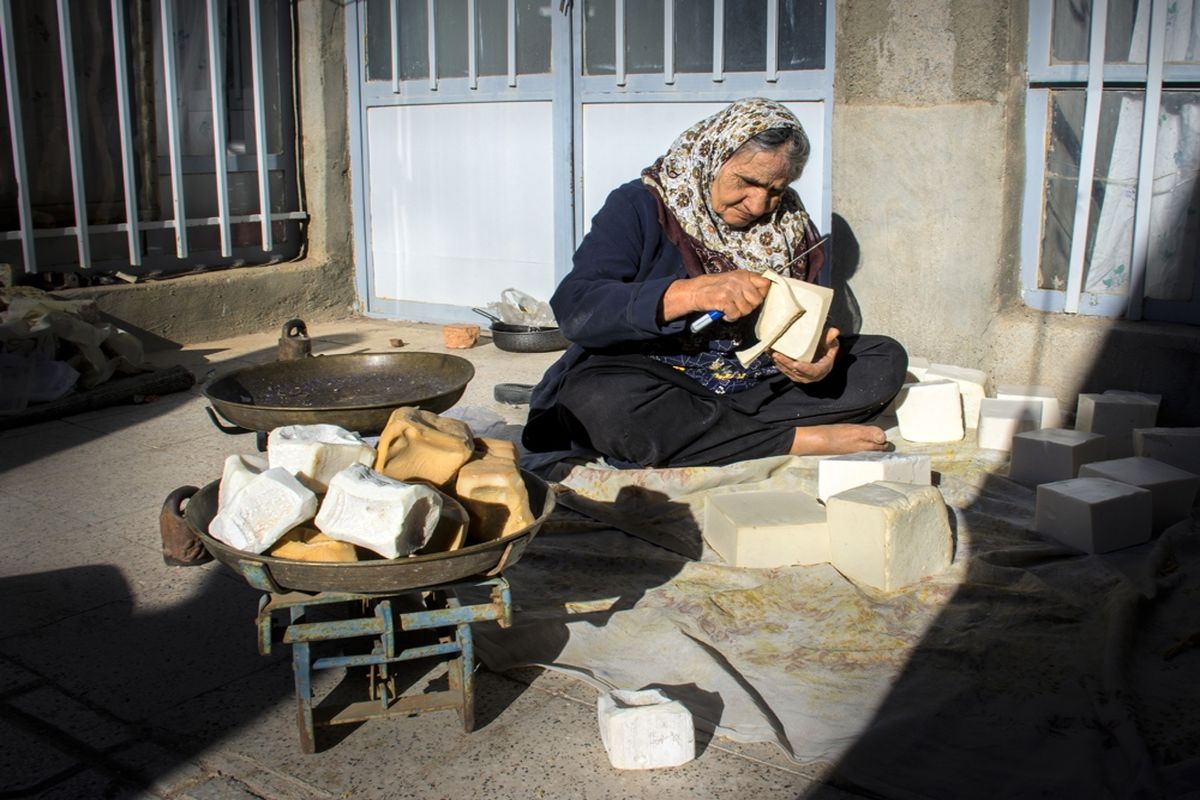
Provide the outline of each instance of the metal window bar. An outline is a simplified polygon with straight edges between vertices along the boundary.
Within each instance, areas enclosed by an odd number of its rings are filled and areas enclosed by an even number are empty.
[[[185,258],[189,255],[186,227],[181,221],[186,220],[182,171],[178,97],[177,93],[178,81],[175,46],[174,0],[160,0],[160,8],[166,115],[174,212],[176,243],[176,253],[179,258]],[[257,7],[252,13],[252,18],[256,17]]]
[[[1100,113],[1103,93],[1103,73],[1107,15],[1107,0],[1093,0],[1089,48],[1089,65],[1085,101],[1084,125],[1074,220],[1073,224],[1064,312],[1073,314],[1078,313],[1084,271],[1091,197],[1093,188]]]
[[[427,0],[427,43],[429,67],[429,91],[437,91],[438,85],[436,33],[435,0]]]
[[[669,85],[675,83],[674,56],[674,0],[664,0],[664,24],[663,63],[664,67],[663,80],[664,84]]]
[[[228,171],[226,158],[227,144],[222,46],[219,23],[217,0],[206,0],[208,38],[207,43],[209,60],[210,96],[213,119],[214,161],[218,207],[219,229],[222,256],[229,257],[232,253],[229,218],[230,212]]]
[[[615,52],[614,67],[614,78],[616,86],[624,86],[626,82],[625,35],[625,0],[614,0],[614,48]]]
[[[507,79],[509,87],[517,87],[516,49],[517,32],[516,27],[516,9],[515,0],[508,0],[507,5],[508,26],[507,35]]]
[[[57,0],[60,57],[64,94],[68,147],[77,243],[80,265],[84,270],[91,267],[86,195],[83,167],[77,87],[74,66],[72,33],[70,11],[67,0]]]
[[[720,82],[724,81],[724,24],[725,20],[724,9],[724,0],[713,0],[713,51],[712,82]]]
[[[401,94],[401,77],[400,54],[399,0],[390,0],[390,46],[392,90],[394,94]]]
[[[778,0],[766,0],[767,4],[765,68],[764,79],[768,82],[777,82],[779,77],[778,60]]]
[[[17,67],[14,48],[11,0],[0,0],[0,42],[3,52],[3,64],[9,126],[10,127],[14,174],[18,198],[18,215],[20,228],[18,235],[22,244],[25,272],[32,274],[37,271],[37,267],[29,183],[24,146],[23,124],[20,106]]]
[[[468,85],[470,89],[478,89],[476,41],[476,0],[467,0],[467,27]]]
[[[124,188],[129,260],[131,265],[140,266],[142,262],[136,180],[134,171],[135,155],[133,145],[133,134],[130,107],[128,66],[126,61],[128,49],[126,39],[124,8],[124,0],[110,0],[113,23],[113,40],[117,111],[121,152],[123,184]]]
[[[39,239],[49,239],[75,235],[78,229],[73,226],[54,228],[40,228],[33,231],[32,236]],[[130,226],[126,223],[115,223],[89,226],[89,231],[94,234],[128,233]],[[175,229],[176,220],[162,220],[160,221],[142,221],[137,224],[140,231]],[[194,217],[184,221],[185,227],[210,227],[219,224],[221,217]],[[272,221],[303,221],[308,219],[307,212],[272,213]],[[234,224],[260,222],[261,214],[233,215],[229,217],[229,223]],[[21,231],[0,232],[0,241],[20,240],[23,235]]]
[[[250,38],[257,170],[260,208],[262,249],[269,252],[273,247],[269,176],[267,164],[267,153],[265,109],[263,77],[262,42],[260,7],[260,0],[250,0]],[[180,215],[177,219],[185,218]]]
[[[1131,266],[1131,279],[1126,317],[1133,320],[1141,319],[1145,287],[1145,276],[1148,260],[1150,232],[1150,217],[1153,195],[1154,173],[1157,151],[1157,138],[1163,76],[1167,3],[1162,0],[1155,0],[1151,6],[1150,31],[1147,56],[1147,82],[1145,90],[1133,237],[1133,254]]]

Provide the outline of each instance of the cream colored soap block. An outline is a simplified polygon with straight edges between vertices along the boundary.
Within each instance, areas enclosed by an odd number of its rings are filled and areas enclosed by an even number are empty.
[[[678,766],[695,759],[694,725],[692,715],[682,703],[670,699],[657,688],[638,691],[613,690],[599,695],[597,703],[597,714],[602,742],[613,766],[619,769],[647,769]]]
[[[922,381],[951,380],[958,384],[962,400],[964,426],[969,430],[977,427],[981,402],[986,396],[987,374],[980,370],[943,364],[931,364]]]
[[[703,537],[728,565],[740,567],[765,568],[823,563],[830,561],[830,548],[825,509],[813,498],[800,492],[770,491],[752,491],[710,495],[706,498]]]
[[[959,386],[955,381],[939,380],[904,385],[896,399],[896,413],[901,436],[910,442],[945,442],[962,440],[964,433],[962,400]]]
[[[844,575],[855,583],[888,592],[893,592],[946,569],[952,561],[952,537],[947,510],[941,494],[935,487],[891,482],[878,482],[851,489],[830,497],[827,504],[832,563]]]
[[[288,532],[269,548],[268,554],[274,557],[292,560],[345,563],[358,561],[357,551],[353,544],[332,539],[310,525],[301,525]]]
[[[501,538],[531,525],[536,519],[531,510],[526,486],[515,464],[499,457],[482,459],[466,464],[459,470],[453,492],[466,508],[470,516],[469,538],[475,542],[485,542]]]
[[[1192,505],[1200,486],[1200,476],[1151,458],[1139,457],[1100,461],[1084,465],[1080,470],[1080,477],[1106,478],[1139,487],[1150,491],[1153,503],[1152,527],[1154,532],[1159,532],[1179,521],[1189,518]]]
[[[1135,455],[1145,457],[1153,458],[1173,466],[1200,475],[1200,427],[1176,428],[1154,427],[1134,429],[1133,434]]]
[[[409,484],[381,475],[365,465],[355,463],[333,477],[315,520],[317,527],[331,538],[361,546],[389,559],[409,555],[429,542],[440,520],[443,505],[442,496],[437,490],[423,484]]]
[[[1133,430],[1137,428],[1152,427],[1157,423],[1158,402],[1136,393],[1083,393],[1078,396],[1075,425],[1075,429],[1102,434],[1108,438],[1108,458],[1120,458],[1133,456]]]
[[[747,366],[768,348],[796,360],[812,361],[824,331],[824,323],[832,302],[833,290],[816,284],[782,276],[767,269],[762,276],[772,281],[755,326],[756,344],[735,353],[742,365]]]
[[[318,508],[317,496],[284,468],[271,468],[256,476],[234,495],[226,507],[221,509],[210,523],[209,533],[217,539],[237,549],[261,554],[291,529],[312,519]]]
[[[1104,553],[1147,542],[1151,536],[1152,514],[1152,497],[1148,490],[1104,478],[1080,477],[1075,479],[1038,485],[1034,529],[1039,534],[1086,553]]]
[[[977,436],[977,443],[980,448],[1007,451],[1011,450],[1014,435],[1024,432],[1038,429],[1042,413],[1041,403],[1027,400],[1007,400],[991,398],[984,398],[980,405],[980,413]]]
[[[357,434],[331,424],[282,426],[271,431],[268,437],[268,457],[271,468],[282,467],[292,473],[306,486],[317,494],[324,494],[332,477],[352,464],[358,463],[370,466],[375,458],[375,450]]]
[[[458,471],[472,456],[475,445],[470,427],[460,420],[445,417],[413,407],[401,407],[394,411],[380,437],[376,450],[375,471],[400,481],[421,480],[437,486],[445,486],[453,479]]]
[[[1041,413],[1038,427],[1044,429],[1062,427],[1062,417],[1061,406],[1055,393],[1050,387],[1038,385],[1001,384],[997,387],[996,394],[997,399],[1029,401],[1039,403],[1041,408]]]
[[[1010,480],[1029,486],[1071,479],[1079,476],[1081,465],[1106,459],[1107,443],[1105,436],[1088,432],[1063,429],[1043,429],[1013,435],[1009,474]]]
[[[227,456],[225,460],[222,477],[218,493],[218,510],[225,508],[232,498],[254,478],[269,468],[267,457],[253,454]]]
[[[929,455],[874,452],[864,452],[825,458],[818,463],[818,499],[824,503],[830,496],[857,486],[878,481],[889,481],[922,485],[931,485],[931,460]]]
[[[929,359],[921,357],[909,357],[907,371],[909,378],[907,382],[918,382],[924,379],[931,366]]]

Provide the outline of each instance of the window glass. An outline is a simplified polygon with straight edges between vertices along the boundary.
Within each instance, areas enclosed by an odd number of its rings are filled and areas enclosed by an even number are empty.
[[[674,16],[675,32],[674,36],[676,71],[681,73],[712,72],[713,18],[713,5],[711,0],[675,0],[675,12]]]
[[[441,78],[457,78],[466,77],[468,72],[467,9],[467,0],[437,0],[435,8],[437,76]]]
[[[1167,5],[1165,45],[1165,61],[1175,63],[1200,63],[1200,3],[1196,0],[1178,0]]]
[[[1091,4],[1090,0],[1054,0],[1051,26],[1051,63],[1087,63]]]
[[[615,73],[615,13],[613,0],[585,0],[583,22],[584,72],[588,75],[611,75]]]
[[[476,0],[476,67],[478,75],[484,76],[507,75],[508,32],[507,5],[506,0]]]
[[[402,80],[428,79],[429,74],[428,43],[428,24],[427,5],[425,0],[399,0],[399,34],[400,76]]]
[[[552,15],[557,13],[557,4],[546,0],[516,0],[516,29],[517,71],[521,74],[542,74],[551,72],[551,45]]]
[[[826,0],[792,0],[780,3],[779,23],[778,64],[780,70],[824,69],[825,65],[825,26]]]
[[[763,0],[726,0],[723,36],[724,48],[724,69],[728,72],[763,72],[767,66],[765,48],[767,27],[766,4]]]
[[[626,69],[627,73],[661,73],[663,69],[664,13],[663,0],[643,0],[639,2],[627,2],[625,11]]]
[[[1139,92],[1105,91],[1102,96],[1095,161],[1095,176],[1092,186],[1084,276],[1084,291],[1100,294],[1123,294],[1127,292],[1132,268],[1132,240],[1136,203],[1138,166],[1144,95]]]
[[[1075,210],[1076,187],[1078,183],[1080,150],[1084,112],[1084,91],[1069,90],[1050,93],[1050,130],[1046,159],[1041,254],[1038,272],[1038,289],[1066,290],[1071,239]]]
[[[390,0],[367,0],[366,9],[366,56],[368,80],[391,81],[391,46],[392,34],[390,28]]]
[[[1146,297],[1168,300],[1190,300],[1193,296],[1193,282],[1200,263],[1200,194],[1196,191],[1200,182],[1200,91],[1164,91],[1160,108],[1150,220],[1150,233],[1145,290]]]

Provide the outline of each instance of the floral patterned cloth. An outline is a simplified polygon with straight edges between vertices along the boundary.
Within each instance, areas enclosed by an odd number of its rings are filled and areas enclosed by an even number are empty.
[[[690,275],[746,269],[761,273],[769,269],[801,279],[813,278],[824,254],[808,254],[792,263],[795,253],[802,253],[818,236],[795,190],[786,189],[776,210],[742,229],[729,226],[712,210],[709,191],[722,165],[749,139],[770,129],[793,128],[807,141],[798,119],[784,105],[762,98],[749,98],[735,102],[718,113],[692,126],[674,141],[667,153],[642,172],[642,180],[659,200],[659,216],[669,239],[680,249]],[[747,367],[741,365],[733,354],[754,339],[752,316],[736,323],[715,323],[699,334],[684,332],[681,352],[653,354],[654,358],[680,370],[715,394],[732,394],[749,388],[762,380],[780,373],[766,352]]]

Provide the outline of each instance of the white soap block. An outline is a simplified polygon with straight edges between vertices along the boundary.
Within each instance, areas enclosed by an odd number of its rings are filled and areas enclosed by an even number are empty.
[[[1031,385],[1002,384],[997,387],[996,394],[997,399],[1034,401],[1041,405],[1041,415],[1038,427],[1045,429],[1062,427],[1062,415],[1060,403],[1053,389],[1047,386]]]
[[[318,508],[317,497],[284,468],[269,469],[254,477],[232,497],[226,507],[220,509],[209,525],[209,533],[217,539],[237,549],[261,554],[292,528],[312,519]]]
[[[1152,458],[1193,473],[1200,474],[1200,427],[1176,428],[1154,427],[1156,428],[1138,428],[1133,431],[1134,455]]]
[[[443,501],[440,492],[424,484],[409,484],[385,476],[360,463],[355,463],[333,476],[315,519],[316,526],[331,538],[356,544],[387,558],[409,555],[424,546],[430,539],[440,519]]]
[[[1111,389],[1106,389],[1102,394],[1109,395],[1118,395],[1137,398],[1153,403],[1157,406],[1161,406],[1161,394],[1127,390]]]
[[[958,384],[962,398],[964,426],[969,430],[977,427],[981,401],[986,397],[987,374],[980,370],[942,364],[932,364],[924,376],[923,381],[952,380]]]
[[[1085,464],[1080,470],[1080,477],[1090,477],[1105,478],[1139,487],[1150,491],[1153,503],[1152,527],[1155,532],[1160,532],[1171,525],[1189,517],[1192,504],[1200,487],[1200,476],[1151,458],[1131,457]]]
[[[694,726],[691,713],[680,702],[668,699],[658,688],[638,691],[613,690],[598,696],[597,711],[601,738],[613,767],[620,769],[649,769],[681,765],[695,759]]]
[[[878,481],[889,481],[922,485],[931,485],[931,460],[928,455],[872,452],[865,452],[828,457],[818,463],[818,499],[824,503],[830,496],[854,487]]]
[[[941,493],[934,487],[891,482],[878,482],[851,489],[830,497],[827,503],[832,563],[846,577],[858,584],[889,592],[895,591],[947,568],[952,561],[952,535],[947,511]]]
[[[1039,402],[1027,400],[1012,400],[989,398],[984,398],[980,405],[980,414],[978,426],[977,443],[980,448],[1007,451],[1011,450],[1014,435],[1039,428],[1043,408]]]
[[[218,510],[225,508],[232,498],[254,478],[269,468],[269,463],[265,456],[253,454],[229,456],[225,459],[221,481],[219,485],[218,498]]]
[[[376,452],[357,434],[332,424],[285,426],[272,430],[268,437],[268,456],[271,467],[282,467],[298,477],[305,485],[318,494],[325,493],[332,477],[354,463],[373,465]]]
[[[1148,490],[1104,478],[1080,477],[1074,479],[1038,485],[1034,529],[1039,534],[1086,553],[1103,553],[1147,542],[1151,536],[1152,498]]]
[[[1135,393],[1083,393],[1078,396],[1075,425],[1075,429],[1102,434],[1108,438],[1108,457],[1113,458],[1122,458],[1133,455],[1133,442],[1132,431],[1136,428],[1154,427],[1156,422],[1159,403]]]
[[[931,365],[928,359],[921,357],[910,357],[908,361],[907,374],[910,382],[918,382],[924,379]]]
[[[1107,458],[1107,440],[1103,435],[1066,429],[1043,429],[1013,435],[1009,474],[1009,479],[1028,486],[1077,478],[1082,465]]]
[[[703,537],[727,564],[741,567],[764,568],[825,563],[831,559],[825,509],[813,498],[800,492],[752,491],[711,495],[706,498]]]
[[[961,440],[964,434],[962,401],[959,385],[954,381],[940,380],[905,384],[896,399],[896,414],[901,436],[910,442],[944,442]]]

